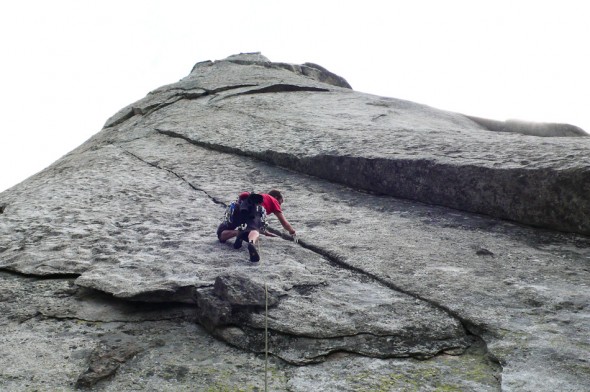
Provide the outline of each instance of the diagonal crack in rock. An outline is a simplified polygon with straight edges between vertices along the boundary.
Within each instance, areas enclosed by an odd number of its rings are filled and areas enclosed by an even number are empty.
[[[477,335],[483,331],[483,326],[475,325],[444,306],[410,291],[402,289],[362,269],[352,266],[333,253],[305,241],[299,241],[300,247],[311,251],[334,267],[343,268],[353,274],[369,279],[372,285],[385,286],[388,290],[406,295],[439,311],[452,319],[457,320],[464,335],[440,339],[428,340],[420,331],[402,335],[392,335],[358,331],[354,333],[340,333],[330,336],[314,336],[314,333],[297,333],[277,324],[270,327],[271,353],[291,363],[298,364],[321,362],[332,353],[340,351],[349,351],[376,357],[405,357],[428,358],[443,352],[462,352],[474,344],[485,346],[485,342]],[[268,320],[269,315],[262,315],[264,290],[258,285],[258,301],[251,304],[237,303],[213,288],[201,288],[197,290],[198,321],[214,335],[239,348],[260,353],[264,352],[264,345],[261,339],[262,319]],[[160,170],[165,170],[188,184],[192,189],[203,193],[217,204],[227,206],[209,194],[206,190],[193,185],[180,174],[159,164],[152,163],[127,150],[123,151],[142,162]],[[270,307],[275,308],[281,304],[282,298],[271,293]],[[253,287],[251,281],[242,279],[241,283],[233,286],[239,292],[248,286]],[[270,227],[270,231],[286,240],[293,238]],[[486,355],[490,356],[492,362],[499,363],[485,349]],[[219,276],[215,286],[222,285]],[[313,285],[306,291],[313,291]],[[236,279],[229,277],[223,279]]]
[[[185,183],[194,190],[204,193],[207,197],[213,201],[213,203],[227,207],[227,205],[221,201],[217,200],[216,198],[212,196],[205,190],[201,188],[196,187],[195,185],[191,183],[182,176],[176,172],[172,170],[147,161],[129,151],[122,149],[125,153],[130,155],[144,163],[158,169],[164,170],[172,174],[178,178]]]
[[[146,117],[155,112],[173,104],[181,100],[191,100],[220,95],[218,94],[234,90],[242,90],[240,92],[219,96],[217,100],[244,95],[287,92],[329,92],[329,89],[319,87],[293,84],[287,83],[274,83],[266,85],[262,85],[249,83],[235,85],[223,86],[213,89],[204,88],[197,85],[193,85],[184,88],[176,85],[163,87],[154,91],[144,98],[133,104],[121,110],[106,122],[105,128],[112,128],[118,126],[137,115]]]

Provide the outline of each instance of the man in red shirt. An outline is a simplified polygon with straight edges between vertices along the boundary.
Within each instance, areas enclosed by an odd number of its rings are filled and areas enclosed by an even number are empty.
[[[261,229],[254,224],[249,224],[244,231],[238,230],[236,226],[224,221],[218,228],[217,233],[219,241],[223,243],[232,238],[237,236],[236,240],[234,244],[234,248],[239,249],[242,245],[242,241],[247,240],[251,262],[257,262],[260,258],[256,247],[257,245]],[[267,215],[275,214],[283,227],[286,230],[294,237],[296,232],[284,216],[281,209],[284,199],[280,191],[273,189],[267,194],[260,194],[262,197],[262,203],[260,203],[265,210]],[[244,192],[239,195],[240,200],[246,199],[251,194],[248,192]],[[264,231],[265,235],[273,237],[276,236]]]

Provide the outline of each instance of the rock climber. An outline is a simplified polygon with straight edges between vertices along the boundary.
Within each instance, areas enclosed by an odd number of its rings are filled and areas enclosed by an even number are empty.
[[[261,232],[265,235],[275,238],[275,235],[265,230],[264,229],[264,215],[274,214],[278,219],[284,229],[295,238],[296,232],[285,217],[280,207],[284,201],[283,195],[279,190],[273,189],[267,193],[257,194],[251,194],[248,192],[242,192],[238,198],[238,203],[247,204],[248,201],[260,206],[264,209],[262,217],[259,213],[243,221],[227,219],[218,226],[217,235],[220,242],[224,243],[231,238],[236,237],[233,247],[236,249],[242,248],[242,241],[247,241],[251,262],[258,262],[260,258],[257,248],[259,237]],[[239,229],[241,225],[245,225],[245,229]]]

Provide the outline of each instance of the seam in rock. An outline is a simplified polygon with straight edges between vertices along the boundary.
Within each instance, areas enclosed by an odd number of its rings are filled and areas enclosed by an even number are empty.
[[[484,346],[485,354],[502,369],[502,364],[494,355],[489,352],[486,342],[481,336],[484,333],[490,333],[485,327],[476,323],[470,321],[461,316],[456,312],[445,306],[437,302],[422,296],[416,293],[402,288],[367,271],[349,264],[342,258],[332,252],[315,245],[310,244],[300,240],[299,245],[321,256],[333,264],[368,277],[388,288],[424,302],[442,311],[460,322],[467,335],[471,335],[481,341]],[[177,173],[171,170],[146,161],[134,154],[122,148],[126,153],[147,164],[161,170],[166,170],[186,183],[193,189],[207,195],[214,203],[225,206],[226,204],[216,199],[210,195],[204,190],[196,187]],[[192,144],[211,149],[218,150],[217,146],[211,148],[208,143],[197,142],[187,137],[171,131],[167,131],[156,129],[157,132],[165,135],[182,139]],[[252,156],[244,153],[237,149],[225,147],[223,152],[228,152],[252,158]],[[293,240],[293,237],[287,235],[275,229],[269,228],[268,230],[286,240]]]
[[[458,314],[449,308],[431,299],[429,299],[414,292],[400,287],[370,272],[366,271],[359,267],[354,266],[346,262],[345,259],[335,254],[331,251],[326,250],[318,246],[307,243],[299,239],[299,245],[323,257],[333,264],[351,271],[362,274],[370,278],[388,288],[427,303],[461,322],[465,330],[476,337],[480,338],[480,334],[488,332],[483,326],[473,323]]]
[[[133,108],[129,108],[127,112],[118,119],[116,120],[112,123],[107,126],[103,127],[106,129],[115,127],[125,122],[135,116],[135,112]]]
[[[347,269],[367,276],[387,287],[393,290],[400,292],[427,303],[443,311],[461,322],[465,330],[478,337],[482,338],[478,335],[488,332],[485,327],[472,322],[462,317],[449,308],[437,302],[422,296],[414,292],[402,288],[367,271],[349,264],[344,261],[344,259],[336,255],[332,252],[300,240],[299,242],[300,246],[312,251],[334,264]],[[167,171],[174,175],[190,186],[194,190],[205,193],[214,203],[227,207],[226,204],[210,195],[203,189],[196,187],[177,173],[171,170],[146,161],[138,156],[122,148],[124,152],[149,165],[158,169]],[[169,136],[183,139],[188,142],[203,147],[209,147],[208,143],[197,142],[189,138],[171,131],[167,131],[156,129],[157,132]],[[268,230],[284,239],[291,240],[294,238],[269,227]],[[237,149],[227,147],[228,152],[236,153]]]
[[[268,86],[262,87],[258,89],[252,89],[247,91],[231,94],[221,97],[216,101],[218,102],[225,99],[238,96],[271,93],[276,93],[303,92],[330,92],[330,90],[323,88],[308,86],[302,86],[284,83],[276,83]]]
[[[37,318],[41,315],[43,315],[38,311],[37,311],[32,315],[24,319],[20,320],[17,321],[18,324],[21,325],[28,322],[29,321]]]
[[[459,315],[455,312],[447,307],[437,302],[422,296],[414,292],[402,288],[372,273],[347,263],[344,259],[333,252],[312,244],[307,243],[303,240],[299,240],[298,244],[302,247],[311,251],[319,255],[323,258],[327,260],[333,265],[344,268],[350,271],[364,275],[392,290],[402,293],[411,297],[427,303],[461,322],[465,330],[470,334],[480,338],[479,334],[488,332],[483,326],[473,323]],[[266,229],[276,235],[286,240],[292,241],[293,237],[273,228]]]
[[[147,161],[135,154],[121,147],[119,147],[127,154],[137,159],[142,162],[160,170],[164,170],[175,176],[185,183],[191,188],[196,191],[204,193],[212,202],[219,205],[226,206],[226,204],[212,196],[205,190],[197,187],[187,180],[184,177],[172,170]]]
[[[366,182],[367,174],[391,169],[398,172],[399,177],[409,179],[422,176],[426,173],[450,171],[450,175],[461,177],[456,166],[425,158],[420,159],[402,157],[391,160],[383,157],[379,158],[356,157],[325,154],[307,156],[303,154],[298,155],[292,152],[281,152],[269,150],[259,151],[249,151],[216,143],[211,143],[193,139],[174,131],[155,128],[158,133],[183,140],[203,148],[255,159],[279,167],[366,192],[373,193],[485,216],[508,221],[521,225],[584,235],[589,229],[582,219],[574,218],[574,214],[565,219],[556,220],[548,219],[540,219],[531,206],[526,207],[518,218],[512,215],[516,207],[507,209],[494,202],[470,201],[474,198],[452,197],[443,192],[439,194],[434,190],[414,184],[414,180],[402,181],[402,186],[392,186],[392,181]],[[532,171],[528,168],[521,168],[508,171],[504,168],[478,167],[473,164],[466,164],[465,169],[481,169],[479,177],[503,175],[509,178],[532,175],[545,178],[555,169],[543,168]],[[356,167],[360,176],[346,176],[346,171]],[[471,175],[462,179],[466,184]],[[459,184],[455,184],[455,189],[459,189]],[[331,166],[336,170],[328,170]],[[556,180],[555,186],[561,182]]]
[[[26,273],[11,269],[7,266],[0,267],[0,272],[6,273],[12,275],[29,278],[34,278],[40,281],[49,280],[61,280],[76,279],[81,276],[81,273],[64,273],[42,274]]]
[[[133,114],[141,114],[146,116],[165,107],[184,99],[191,100],[213,95],[227,91],[251,87],[258,87],[258,84],[244,84],[242,85],[236,85],[221,87],[213,90],[209,90],[198,87],[194,88],[204,91],[203,93],[197,93],[186,91],[176,93],[167,98],[165,102],[148,107],[144,114],[135,108],[132,109]],[[242,95],[248,95],[268,93],[289,92],[297,92],[301,91],[314,92],[328,92],[331,90],[317,87],[292,85],[293,84],[278,83],[272,85],[233,94],[230,94],[219,98],[219,100]]]
[[[195,140],[183,135],[173,131],[169,131],[156,128],[155,127],[155,131],[163,135],[184,140],[189,143],[212,151],[217,151],[259,160],[267,163],[271,163],[269,162],[258,158],[249,153],[243,151],[237,148],[226,146],[205,142]]]
[[[165,102],[155,105],[148,106],[145,111],[131,105],[126,113],[124,114],[118,119],[104,128],[104,129],[111,128],[118,126],[137,115],[147,116],[158,110],[159,110],[176,102],[183,99],[188,99],[190,100],[216,94],[224,91],[241,88],[259,86],[256,84],[243,84],[245,85],[228,86],[217,88],[218,89],[208,90],[203,88],[197,87],[192,88],[192,90],[196,90],[196,89],[204,91],[203,93],[196,93],[178,88],[183,92],[173,94],[166,98]]]
[[[148,319],[136,320],[107,320],[109,321],[88,319],[78,317],[70,316],[60,316],[47,314],[40,312],[34,316],[30,318],[43,317],[47,319],[62,320],[71,320],[92,323],[128,323],[130,324],[157,321],[184,320],[187,319],[182,316],[172,317],[152,318]]]
[[[148,107],[145,112],[140,111],[137,113],[138,109],[134,108],[132,109],[134,114],[140,114],[145,117],[163,108],[171,105],[181,100],[191,100],[217,94],[221,92],[237,89],[258,86],[258,84],[245,84],[241,85],[236,85],[220,87],[212,90],[209,90],[199,87],[192,88],[192,90],[200,90],[204,93],[196,92],[192,92],[189,90],[181,90],[181,92],[176,93],[166,98],[166,101],[159,104]]]
[[[387,287],[426,302],[442,310],[446,313],[462,322],[463,325],[469,326],[466,330],[472,332],[477,337],[478,333],[489,332],[482,326],[471,322],[461,317],[455,312],[448,308],[432,300],[427,299],[415,293],[397,286],[392,283],[382,279],[375,275],[347,263],[341,258],[331,252],[314,245],[308,244],[302,241],[298,241],[300,245],[322,256],[335,264],[348,269],[365,275],[379,282]],[[219,151],[236,155],[247,157],[253,159],[259,159],[249,154],[244,152],[236,148],[216,145],[204,142],[196,141],[178,133],[171,131],[162,130],[156,128],[155,130],[159,133],[170,137],[182,139],[192,144],[215,151]],[[291,237],[272,229],[270,229],[274,234],[278,234],[285,239],[293,239]],[[220,202],[218,204],[226,205]],[[263,162],[269,163],[267,160]]]
[[[318,246],[313,245],[299,239],[298,244],[304,248],[309,250],[319,255],[325,259],[331,264],[368,277],[390,289],[404,294],[429,304],[437,309],[442,311],[460,322],[467,335],[475,338],[483,347],[483,355],[499,368],[500,383],[503,370],[503,364],[498,358],[489,351],[486,341],[481,336],[484,332],[491,333],[482,326],[472,322],[466,319],[444,305],[413,292],[402,288],[367,271],[349,264],[341,257]],[[293,238],[275,229],[269,228],[268,230],[286,240],[292,240]],[[435,357],[446,352],[448,349],[440,351],[431,357]]]
[[[352,265],[346,262],[343,258],[336,255],[333,252],[325,250],[315,245],[309,244],[304,241],[299,240],[299,245],[325,258],[331,263],[357,273],[359,273],[372,279],[393,290],[407,295],[411,297],[425,302],[449,315],[451,317],[459,321],[468,336],[471,335],[481,342],[483,346],[485,355],[503,371],[502,362],[489,351],[486,341],[480,336],[486,333],[496,336],[492,332],[488,330],[483,326],[473,322],[461,316],[456,312],[449,308],[431,299],[427,298],[409,290],[400,287],[374,274]],[[288,237],[282,233],[274,231],[283,238]]]

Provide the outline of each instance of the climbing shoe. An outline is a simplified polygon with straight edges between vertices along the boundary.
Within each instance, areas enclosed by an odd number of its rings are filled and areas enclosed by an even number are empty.
[[[255,243],[252,242],[248,243],[248,249],[250,257],[250,261],[253,262],[258,262],[260,259],[260,257],[255,245],[253,244]]]
[[[235,249],[239,249],[242,247],[242,243],[245,238],[247,238],[247,233],[241,230],[238,230],[238,235],[237,233],[236,239],[233,245],[234,250]]]

